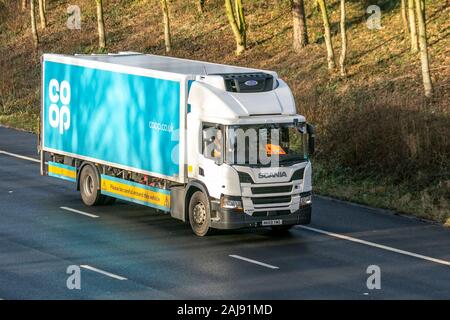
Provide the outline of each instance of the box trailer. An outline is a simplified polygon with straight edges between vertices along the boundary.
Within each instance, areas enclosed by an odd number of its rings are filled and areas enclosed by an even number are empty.
[[[277,72],[160,56],[126,52],[102,55],[72,55],[44,54],[42,58],[42,102],[39,147],[41,158],[41,174],[61,178],[75,183],[85,205],[112,204],[117,198],[162,210],[183,221],[189,221],[195,234],[203,236],[213,229],[226,229],[270,226],[278,230],[288,230],[292,225],[309,223],[311,214],[311,164],[308,155],[313,151],[314,137],[312,127],[297,112],[290,88],[277,76]]]

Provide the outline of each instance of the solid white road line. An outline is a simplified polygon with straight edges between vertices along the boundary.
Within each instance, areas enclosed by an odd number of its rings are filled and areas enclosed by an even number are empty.
[[[237,255],[229,255],[230,257],[241,260],[251,263],[266,267],[272,269],[279,269],[279,267],[271,265],[264,263],[251,259],[247,258]]]
[[[104,271],[88,265],[80,265],[81,268],[87,269],[104,275],[118,280],[128,280],[127,278],[117,275]]]
[[[61,209],[72,212],[87,216],[93,218],[99,218],[99,216],[92,214],[88,213],[78,210],[67,207],[60,207],[60,209]]]
[[[297,225],[296,228],[300,228],[314,232],[326,235],[343,240],[345,240],[365,245],[397,253],[416,258],[421,259],[443,265],[450,266],[450,262],[445,260],[438,259],[431,257],[406,251],[383,245],[355,238],[348,236],[327,231],[307,226]]]
[[[0,150],[0,154],[9,155],[7,156],[15,157],[21,159],[30,161],[38,163],[40,163],[40,160],[38,159],[33,158],[9,152]]]

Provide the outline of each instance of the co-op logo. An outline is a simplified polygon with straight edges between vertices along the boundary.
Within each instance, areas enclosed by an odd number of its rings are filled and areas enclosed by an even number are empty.
[[[55,79],[51,79],[49,83],[49,98],[51,102],[49,109],[49,123],[51,127],[59,129],[59,133],[62,134],[70,128],[70,111],[69,106],[71,98],[71,93],[70,86],[69,82],[64,80],[60,83]],[[61,107],[58,106],[61,102]]]

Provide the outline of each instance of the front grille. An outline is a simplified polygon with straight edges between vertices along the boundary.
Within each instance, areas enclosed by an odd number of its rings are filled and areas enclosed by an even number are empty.
[[[251,188],[252,192],[252,194],[258,194],[277,193],[286,193],[291,191],[292,189],[292,185],[287,185],[289,186],[278,186],[258,187],[253,187]]]
[[[275,216],[288,215],[292,213],[288,210],[277,210],[275,211],[258,211],[253,213],[252,216],[255,217],[271,217]]]
[[[252,200],[255,205],[262,204],[270,204],[285,203],[289,203],[291,200],[291,196],[283,196],[279,197],[272,197],[256,198],[252,198]]]
[[[254,182],[250,175],[247,173],[238,171],[239,179],[241,183],[251,183],[253,184]],[[304,172],[305,168],[301,168],[301,169],[296,170],[293,174],[289,182],[293,181],[294,180],[302,180],[304,175]]]

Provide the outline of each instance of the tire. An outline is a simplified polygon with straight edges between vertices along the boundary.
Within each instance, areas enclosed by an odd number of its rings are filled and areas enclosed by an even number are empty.
[[[289,232],[289,230],[295,225],[282,225],[280,226],[272,226],[271,229],[273,233],[278,234],[285,234]]]
[[[203,192],[197,190],[192,196],[189,203],[189,219],[192,230],[197,236],[205,236],[211,233],[210,222],[210,211],[209,202],[207,198]]]
[[[102,204],[105,198],[101,195],[100,188],[100,179],[97,170],[91,165],[85,165],[82,169],[80,176],[80,193],[82,201],[86,206],[94,206]]]

